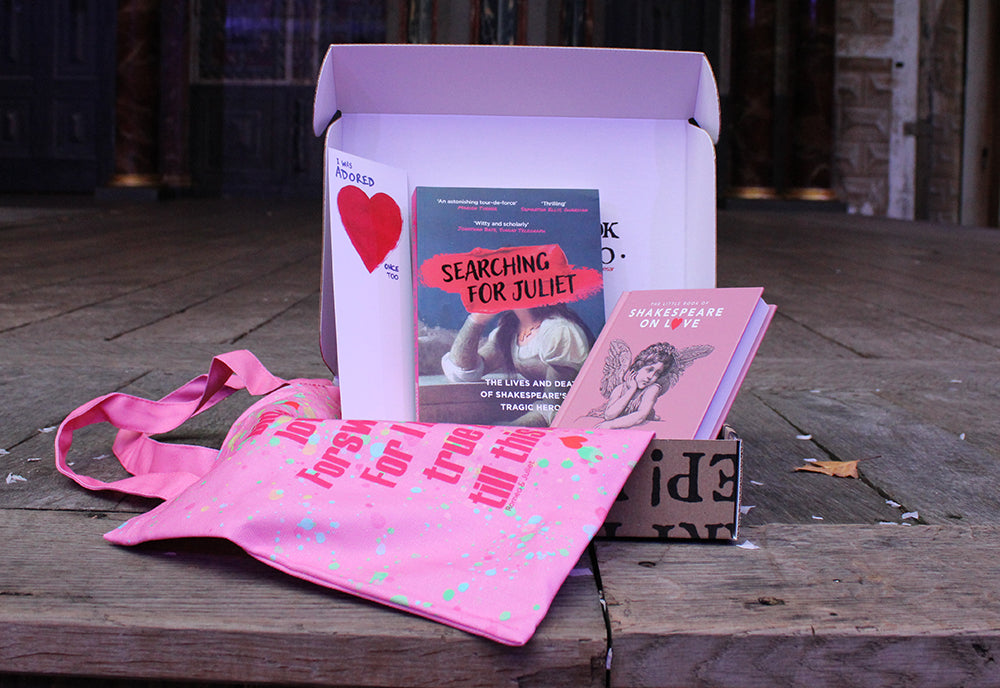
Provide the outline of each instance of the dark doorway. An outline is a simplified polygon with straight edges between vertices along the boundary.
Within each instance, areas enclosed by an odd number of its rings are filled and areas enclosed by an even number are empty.
[[[112,170],[115,55],[115,3],[95,0],[0,0],[0,192],[90,192],[108,180]]]

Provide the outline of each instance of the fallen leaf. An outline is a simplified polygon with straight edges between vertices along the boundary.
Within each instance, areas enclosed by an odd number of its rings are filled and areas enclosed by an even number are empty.
[[[858,478],[858,473],[857,468],[858,460],[853,461],[816,461],[808,462],[804,465],[796,468],[796,471],[816,472],[835,477],[843,477]]]
[[[816,472],[835,477],[841,477],[858,478],[857,464],[864,458],[851,461],[820,461],[808,458],[803,460],[807,463],[793,470],[797,471]],[[880,458],[880,456],[874,456],[867,459]]]

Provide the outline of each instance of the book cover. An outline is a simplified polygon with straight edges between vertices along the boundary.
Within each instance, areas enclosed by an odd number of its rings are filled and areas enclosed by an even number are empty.
[[[605,321],[601,261],[599,193],[589,189],[532,189],[417,187],[414,193],[414,273],[417,325],[417,414],[422,421],[548,426]]]
[[[649,290],[624,292],[609,317],[608,322],[555,418],[554,426],[611,428],[640,427],[653,430],[658,439],[711,439],[716,437],[774,312],[774,307],[762,302],[762,288],[728,288],[724,289]]]
[[[332,357],[339,384],[344,419],[415,420],[413,316],[408,179],[404,171],[331,148],[327,167],[329,228],[323,278],[332,283],[333,304],[323,304],[325,331],[335,332],[334,352],[323,351],[329,365]]]

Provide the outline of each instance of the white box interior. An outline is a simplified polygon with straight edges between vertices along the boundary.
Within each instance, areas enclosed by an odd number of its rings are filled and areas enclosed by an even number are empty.
[[[600,193],[602,221],[619,239],[604,235],[606,309],[610,311],[622,291],[631,289],[715,287],[716,192],[714,143],[719,131],[718,95],[708,61],[699,53],[606,49],[507,46],[377,45],[333,45],[328,51],[317,85],[314,119],[316,135],[327,133],[327,146],[406,170],[411,188],[420,185],[441,186],[597,188]],[[325,360],[335,362],[331,262],[324,254],[323,303],[321,342]]]

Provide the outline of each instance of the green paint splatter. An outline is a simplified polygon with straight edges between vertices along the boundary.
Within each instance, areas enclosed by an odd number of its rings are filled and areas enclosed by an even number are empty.
[[[511,612],[507,611],[502,611],[499,616],[499,620],[504,621],[508,621],[511,617]]]
[[[409,602],[407,596],[400,594],[398,594],[391,597],[390,600],[391,602],[405,606],[409,606]]]
[[[445,601],[449,601],[454,598],[456,593],[454,589],[447,589],[443,592],[442,597]]]
[[[573,467],[575,463],[571,460],[569,459],[562,461],[561,466],[568,469]]]

